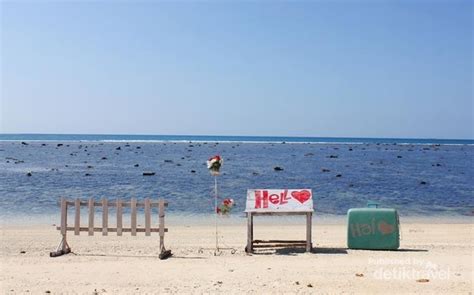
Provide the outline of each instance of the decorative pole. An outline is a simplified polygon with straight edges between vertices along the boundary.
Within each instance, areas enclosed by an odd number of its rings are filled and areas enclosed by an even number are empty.
[[[219,248],[218,225],[218,214],[228,214],[234,203],[233,199],[225,199],[222,206],[218,207],[218,185],[217,178],[220,174],[220,169],[223,163],[223,159],[218,155],[210,158],[207,162],[207,167],[209,170],[211,175],[214,176],[214,206],[213,213],[215,216],[215,244],[214,253],[214,257],[220,254],[222,250],[230,250],[233,255],[237,250],[233,248],[225,248],[227,247]],[[198,253],[202,253],[205,248],[200,248]]]
[[[219,252],[218,241],[218,221],[217,210],[217,206],[218,200],[217,202],[218,196],[218,191],[217,178],[218,174],[214,174],[215,185],[214,189],[215,193],[214,213],[215,217],[215,224],[216,242],[216,251]]]

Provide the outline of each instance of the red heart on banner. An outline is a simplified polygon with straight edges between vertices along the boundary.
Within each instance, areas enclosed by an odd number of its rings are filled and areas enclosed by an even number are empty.
[[[311,198],[311,193],[307,190],[303,190],[301,191],[293,191],[291,194],[292,197],[297,200],[302,204]]]

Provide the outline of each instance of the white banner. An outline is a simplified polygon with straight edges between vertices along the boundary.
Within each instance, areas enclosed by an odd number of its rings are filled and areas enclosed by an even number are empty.
[[[251,189],[247,191],[246,212],[313,212],[313,202],[311,189]]]

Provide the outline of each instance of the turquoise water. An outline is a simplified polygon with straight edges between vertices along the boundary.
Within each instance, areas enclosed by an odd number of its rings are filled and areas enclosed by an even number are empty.
[[[250,188],[311,188],[314,194],[316,215],[343,216],[349,208],[365,206],[368,200],[378,201],[384,206],[399,209],[401,216],[471,216],[474,209],[473,161],[474,149],[473,140],[383,139],[338,138],[248,137],[184,136],[72,135],[24,135],[2,134],[0,138],[0,210],[4,219],[26,216],[30,217],[58,214],[57,202],[60,196],[88,198],[97,198],[164,197],[170,201],[169,213],[173,214],[196,215],[209,215],[213,210],[213,179],[207,170],[205,162],[211,155],[220,154],[224,159],[223,174],[218,178],[221,198],[233,197],[237,203],[232,215],[241,216],[244,209],[246,190]],[[155,171],[155,176],[142,176],[145,171]],[[283,167],[283,171],[274,171],[275,166]]]

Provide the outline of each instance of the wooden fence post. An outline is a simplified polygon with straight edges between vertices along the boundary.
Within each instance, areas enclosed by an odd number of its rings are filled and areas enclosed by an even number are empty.
[[[150,199],[146,197],[144,205],[145,217],[145,234],[146,236],[150,236],[151,232],[151,208]]]
[[[62,245],[62,249],[63,251],[67,251],[67,244],[66,240],[67,228],[67,203],[65,198],[63,196],[61,199],[61,232],[63,241]]]
[[[75,207],[75,216],[74,233],[75,235],[79,235],[80,233],[80,199],[76,197],[74,205]]]
[[[136,236],[137,220],[137,202],[136,198],[132,198],[131,201],[131,234],[132,236]]]
[[[94,208],[94,202],[93,198],[89,198],[88,206],[89,214],[89,226],[88,235],[90,236],[94,235],[94,213],[95,215]]]
[[[160,245],[160,250],[163,251],[164,247],[164,242],[165,224],[165,218],[164,205],[164,201],[165,200],[161,199],[159,201],[159,227]]]
[[[102,234],[103,236],[107,236],[108,234],[108,200],[104,197],[103,196],[102,203],[103,212],[102,219]]]
[[[117,199],[116,204],[117,223],[117,236],[122,236],[122,229],[123,225],[122,220],[123,213],[122,208],[122,203],[121,199]]]

